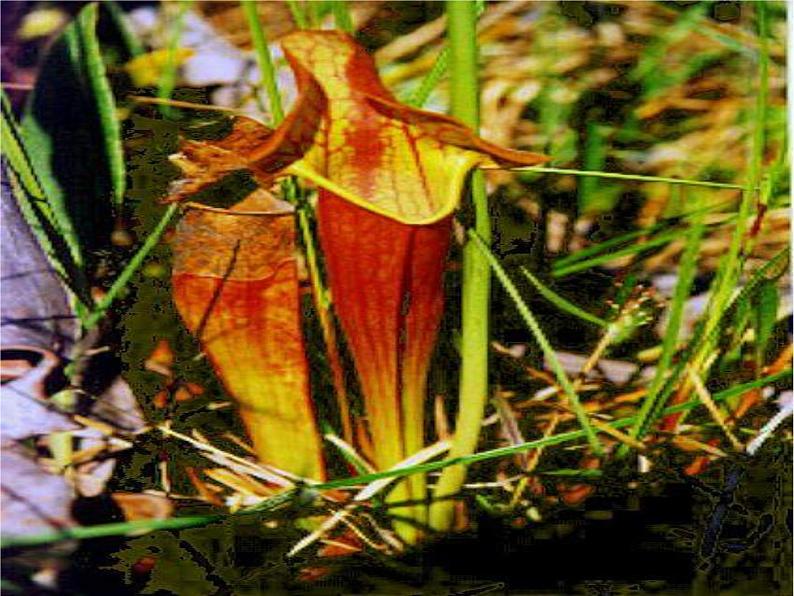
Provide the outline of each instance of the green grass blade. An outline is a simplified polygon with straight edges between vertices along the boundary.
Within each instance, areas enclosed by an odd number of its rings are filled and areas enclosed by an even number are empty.
[[[784,274],[788,269],[790,249],[787,247],[779,252],[755,272],[742,289],[728,305],[725,315],[720,318],[717,325],[707,332],[705,327],[707,320],[701,320],[697,326],[686,350],[681,354],[679,363],[675,367],[666,380],[663,388],[659,393],[655,410],[648,416],[640,430],[640,436],[643,436],[658,418],[663,415],[662,408],[674,391],[687,363],[693,360],[699,352],[709,345],[716,345],[725,328],[734,317],[733,312],[743,303],[750,300],[755,293],[758,285],[765,281],[774,279]]]
[[[621,234],[599,243],[587,247],[570,254],[554,259],[553,268],[561,268],[570,264],[598,254],[629,242],[643,236],[649,236],[656,233],[671,230],[681,222],[691,221],[702,213],[704,214],[722,209],[731,201],[720,202],[704,207],[683,213],[667,220],[661,221],[653,225]],[[728,215],[722,225],[730,224],[735,216]]]
[[[600,455],[603,451],[596,434],[573,386],[548,339],[543,332],[535,317],[522,298],[512,281],[483,241],[475,232],[469,230],[469,236],[484,256],[530,330],[550,365],[564,394],[568,399],[594,453]]]
[[[127,286],[134,275],[142,265],[146,258],[160,240],[174,216],[179,210],[179,204],[172,204],[167,209],[154,229],[120,274],[115,280],[105,295],[97,304],[93,311],[88,317],[84,324],[85,328],[90,330],[97,325],[114,301]]]
[[[632,255],[640,252],[644,252],[652,248],[663,246],[680,237],[681,233],[679,230],[672,230],[657,235],[642,242],[634,244],[607,254],[597,256],[589,259],[581,260],[566,266],[553,266],[551,274],[555,277],[564,277],[583,270],[590,269],[595,267],[615,260],[621,257]]]
[[[410,96],[406,101],[409,105],[420,108],[425,104],[433,90],[434,90],[447,70],[449,62],[449,49],[445,46],[439,53],[430,71],[421,82],[419,86]]]
[[[243,0],[242,5],[253,41],[257,63],[260,69],[263,84],[268,97],[269,105],[273,122],[277,125],[284,119],[284,113],[276,79],[276,74],[266,37],[260,21],[255,0]]]
[[[109,15],[123,42],[126,50],[130,57],[136,57],[141,55],[146,51],[135,33],[131,29],[126,15],[115,0],[102,0],[102,5],[106,10]]]
[[[753,132],[752,156],[750,164],[749,179],[755,189],[760,178],[766,141],[766,132],[768,112],[769,84],[769,58],[767,10],[764,1],[753,5],[756,15],[759,42],[758,63],[758,85],[756,95]]]
[[[227,516],[222,514],[214,515],[177,517],[165,519],[152,519],[113,523],[100,525],[69,528],[49,533],[25,536],[4,537],[0,542],[1,548],[9,548],[32,547],[65,540],[74,540],[91,539],[112,536],[121,536],[133,533],[160,530],[176,530],[203,526],[215,522],[224,520]]]
[[[649,386],[647,394],[640,408],[636,422],[630,433],[631,438],[641,439],[649,417],[657,408],[657,400],[671,366],[676,351],[685,308],[697,270],[697,260],[705,227],[702,220],[702,211],[700,215],[694,222],[687,236],[687,240],[678,273],[678,279],[671,302],[669,318],[662,345],[662,352],[656,367],[656,372]],[[623,443],[618,450],[618,457],[625,455],[629,446]]]
[[[583,320],[602,327],[609,327],[609,322],[587,312],[564,298],[546,286],[525,267],[521,267],[520,271],[533,285],[542,296],[561,310]]]
[[[308,18],[300,0],[287,0],[287,4],[289,8],[295,23],[299,29],[307,29],[309,25]]]
[[[114,202],[117,207],[123,203],[126,187],[126,171],[120,125],[117,117],[115,100],[108,80],[96,31],[98,18],[98,4],[88,4],[77,17],[77,30],[82,50],[83,67],[88,83],[93,95],[104,141],[104,149],[109,168]]]
[[[521,172],[530,172],[584,176],[642,182],[656,182],[713,188],[742,190],[747,187],[745,185],[667,177],[651,176],[584,170],[571,169],[537,166],[525,166],[527,167],[506,168],[510,171]]]
[[[161,73],[157,91],[157,97],[161,99],[170,99],[175,89],[177,80],[178,70],[177,52],[181,38],[186,13],[191,7],[193,0],[179,0],[179,8],[174,20],[170,28],[168,44],[167,45],[167,56],[166,63]],[[166,117],[171,117],[173,113],[172,107],[163,104],[160,108],[161,114]]]
[[[455,465],[465,465],[507,456],[512,456],[525,451],[574,441],[585,438],[587,434],[585,430],[579,429],[527,442],[520,445],[514,445],[487,450],[462,457],[451,458],[398,469],[393,469],[357,477],[329,481],[312,487],[317,490],[342,488],[364,484],[380,479],[434,471]],[[792,371],[790,369],[713,394],[712,399],[718,403],[750,390],[766,386],[791,377]],[[696,399],[679,404],[667,407],[660,413],[664,416],[687,411],[703,405],[701,400]],[[618,429],[632,426],[636,421],[636,415],[609,422],[611,427]]]
[[[693,356],[692,368],[706,379],[703,368],[717,341],[717,330],[722,317],[729,304],[740,277],[748,250],[752,242],[747,233],[747,223],[752,213],[760,181],[765,142],[766,116],[766,105],[768,94],[768,48],[765,42],[767,33],[764,2],[754,5],[757,16],[759,37],[761,42],[759,56],[759,77],[755,108],[753,116],[751,156],[748,171],[746,188],[742,194],[737,216],[737,221],[727,252],[720,262],[717,273],[711,288],[712,295],[707,308],[707,317],[703,326],[703,340],[698,350]]]
[[[332,4],[332,9],[334,17],[336,28],[350,34],[354,32],[353,24],[348,5],[345,0],[330,0]]]
[[[553,268],[559,269],[571,264],[604,252],[615,247],[620,246],[640,237],[650,235],[663,230],[668,227],[663,224],[658,224],[648,227],[619,235],[602,242],[589,246],[578,251],[555,259],[553,263]]]
[[[741,197],[734,231],[727,252],[721,260],[714,280],[711,287],[711,296],[707,308],[707,314],[701,329],[702,337],[697,350],[693,353],[690,363],[693,370],[702,377],[703,381],[707,381],[710,364],[714,362],[712,356],[717,344],[718,338],[717,330],[721,327],[722,318],[731,301],[753,241],[748,233],[748,221],[754,209],[761,180],[761,170],[766,142],[766,103],[768,95],[768,48],[765,42],[766,35],[765,3],[759,3],[755,5],[761,42],[759,61],[759,76],[753,122],[753,132],[750,162],[747,177],[747,183]]]

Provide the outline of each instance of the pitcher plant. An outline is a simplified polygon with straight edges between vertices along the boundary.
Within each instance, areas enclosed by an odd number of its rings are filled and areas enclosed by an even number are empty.
[[[474,168],[536,165],[547,160],[543,155],[506,149],[484,141],[456,119],[399,104],[379,79],[373,59],[347,34],[336,31],[299,31],[283,37],[282,46],[297,81],[298,95],[291,112],[274,131],[246,117],[236,117],[233,132],[220,142],[186,141],[176,162],[188,162],[187,179],[174,189],[172,200],[181,200],[237,169],[247,169],[267,189],[277,176],[294,175],[318,186],[318,232],[335,313],[345,334],[359,378],[375,466],[384,471],[420,450],[425,444],[424,419],[427,374],[443,309],[443,278],[453,213],[459,203],[468,173]],[[406,503],[395,508],[395,515],[407,518],[408,525],[398,525],[398,532],[410,542],[420,534],[407,526],[424,525],[426,492],[421,474],[397,483],[388,500]]]

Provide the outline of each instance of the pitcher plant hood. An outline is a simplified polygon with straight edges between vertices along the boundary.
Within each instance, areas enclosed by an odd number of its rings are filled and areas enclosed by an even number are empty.
[[[536,165],[548,160],[544,155],[506,149],[483,140],[455,118],[421,110],[399,103],[380,81],[373,59],[347,34],[336,31],[300,31],[285,36],[282,41],[284,53],[295,74],[299,94],[292,110],[277,129],[273,130],[247,117],[236,117],[233,133],[221,142],[189,141],[183,144],[182,155],[175,158],[192,160],[201,153],[201,170],[192,172],[194,179],[173,190],[172,199],[180,200],[211,184],[234,169],[249,169],[261,182],[268,184],[278,174],[293,174],[306,179],[356,205],[402,223],[427,224],[442,220],[457,208],[466,176],[473,167],[503,167]]]

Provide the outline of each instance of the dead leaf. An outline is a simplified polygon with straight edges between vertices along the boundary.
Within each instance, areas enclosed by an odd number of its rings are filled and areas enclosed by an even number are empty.
[[[142,493],[133,493],[117,492],[111,494],[112,499],[121,509],[127,521],[145,520],[152,519],[166,519],[172,516],[174,508],[172,501],[166,497]]]

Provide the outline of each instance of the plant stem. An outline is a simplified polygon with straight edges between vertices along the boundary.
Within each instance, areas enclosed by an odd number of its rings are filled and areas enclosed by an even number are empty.
[[[705,316],[696,338],[691,342],[695,347],[689,360],[689,366],[704,382],[708,380],[710,369],[719,350],[719,329],[725,313],[731,302],[742,273],[746,259],[752,248],[753,238],[748,229],[748,221],[758,201],[766,140],[768,84],[768,45],[764,42],[767,33],[764,3],[757,3],[755,7],[757,18],[758,34],[761,41],[759,49],[759,73],[751,128],[752,132],[749,162],[746,184],[740,200],[736,225],[727,251],[720,261],[716,275],[710,287],[711,296],[708,303]],[[690,378],[684,378],[673,399],[673,404],[683,401],[693,388]],[[668,430],[672,430],[685,419],[685,414],[665,421]]]
[[[347,2],[344,0],[332,0],[332,7],[336,28],[341,30],[347,33],[352,34],[354,31],[352,20]]]
[[[171,28],[169,40],[167,48],[167,60],[162,72],[158,86],[157,93],[157,97],[163,99],[170,99],[176,85],[177,69],[177,52],[184,24],[184,16],[192,4],[192,0],[181,0],[177,15]],[[171,106],[163,105],[160,110],[164,117],[170,117],[172,113]]]
[[[488,265],[493,268],[500,282],[514,303],[517,309],[534,336],[556,377],[559,385],[571,406],[580,424],[586,435],[594,453],[600,455],[603,451],[588,416],[579,399],[575,388],[565,372],[552,346],[540,327],[534,315],[520,296],[515,286],[483,240],[473,231],[469,229],[469,236],[473,243],[482,254]],[[604,343],[602,349],[608,344]]]
[[[705,227],[703,223],[703,212],[699,211],[688,234],[687,242],[678,272],[678,279],[673,295],[666,329],[662,345],[662,352],[656,367],[656,372],[649,386],[647,394],[637,415],[637,420],[630,433],[631,438],[641,439],[642,434],[647,427],[647,420],[657,408],[659,395],[664,386],[667,374],[673,363],[673,359],[678,347],[678,340],[683,320],[684,311],[697,270],[697,260]],[[628,449],[625,444],[618,447],[617,458],[627,455]]]
[[[84,323],[84,329],[89,330],[95,327],[113,302],[127,285],[153,248],[157,245],[172,219],[179,209],[179,205],[175,203],[169,206],[152,232],[138,251],[131,259],[119,276],[115,279],[111,287],[102,299],[98,302],[93,311],[86,319]]]
[[[287,0],[287,4],[289,8],[296,25],[300,29],[304,29],[308,28],[308,20],[304,9],[299,0]]]
[[[588,170],[569,169],[537,166],[529,166],[525,167],[509,168],[509,171],[546,173],[557,174],[567,174],[579,176],[626,180],[642,182],[657,182],[714,188],[742,190],[746,188],[746,185],[704,181],[668,177],[650,176]]]
[[[276,80],[275,70],[269,50],[267,40],[258,15],[257,4],[254,0],[243,0],[242,5],[252,37],[257,62],[261,72],[261,80],[268,96],[271,117],[276,126],[284,119],[284,113]]]
[[[476,449],[488,394],[488,350],[490,291],[491,284],[489,263],[473,242],[468,242],[463,249],[462,326],[461,333],[461,363],[458,416],[450,455],[452,459],[469,455]],[[447,0],[446,9],[448,20],[448,43],[450,63],[451,113],[476,131],[479,127],[478,56],[476,41],[476,26],[477,4],[472,1]],[[445,469],[436,485],[428,523],[434,530],[445,531],[452,527],[454,516],[454,501],[449,498],[459,492],[465,479],[465,467],[458,465]],[[475,231],[488,246],[491,241],[491,226],[483,174],[475,171],[471,180],[471,191],[475,214]]]

